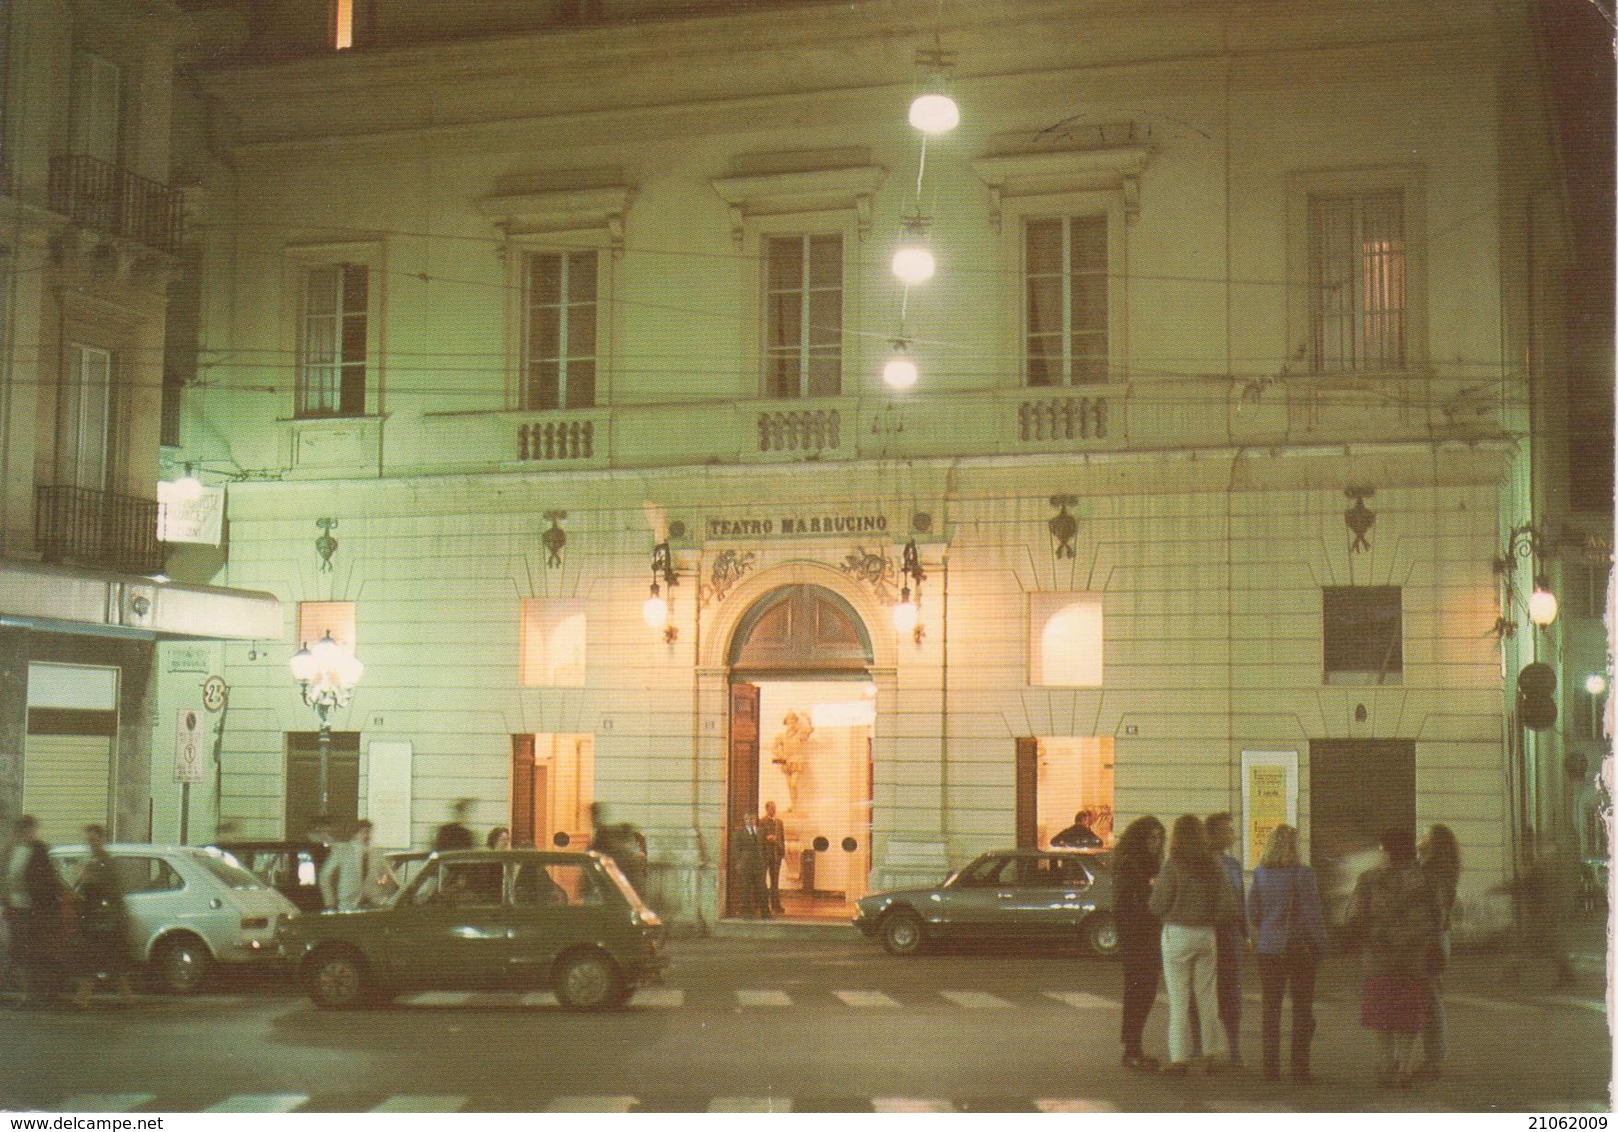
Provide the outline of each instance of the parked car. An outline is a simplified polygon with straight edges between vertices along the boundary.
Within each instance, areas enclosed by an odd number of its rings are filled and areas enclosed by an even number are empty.
[[[219,841],[212,846],[228,854],[263,882],[281,893],[305,913],[319,913],[324,907],[318,880],[319,870],[329,852],[329,845],[313,841],[259,840]]]
[[[640,899],[614,862],[598,853],[524,850],[466,850],[431,854],[399,895],[386,907],[302,917],[286,924],[281,943],[315,1003],[332,1009],[385,1000],[410,989],[552,989],[562,1006],[572,1009],[614,1007],[626,1002],[637,985],[655,980],[666,965],[664,926]]]
[[[1112,882],[1109,854],[1095,850],[1004,850],[983,854],[936,886],[872,894],[858,900],[853,923],[867,938],[878,938],[890,954],[909,955],[934,942],[980,940],[1080,944],[1097,956],[1113,956],[1119,944],[1112,914]]]
[[[113,844],[108,847],[123,886],[130,926],[131,946],[138,959],[148,965],[156,986],[171,993],[189,993],[203,984],[215,965],[271,964],[277,960],[277,928],[299,915],[298,907],[217,849],[143,844]],[[50,852],[64,883],[76,886],[89,850],[83,846],[61,846]]]

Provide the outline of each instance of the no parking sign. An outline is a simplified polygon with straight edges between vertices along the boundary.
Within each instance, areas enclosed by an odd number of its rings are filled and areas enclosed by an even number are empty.
[[[201,716],[195,709],[183,709],[178,712],[177,721],[174,772],[175,781],[183,783],[193,783],[202,781],[204,776],[201,756],[202,742]]]

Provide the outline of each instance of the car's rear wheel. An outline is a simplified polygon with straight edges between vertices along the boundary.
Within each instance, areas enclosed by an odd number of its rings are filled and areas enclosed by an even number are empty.
[[[201,939],[188,933],[179,933],[165,938],[154,951],[151,961],[151,973],[157,989],[167,994],[191,994],[201,987],[209,975],[213,961],[211,953]]]
[[[315,954],[305,965],[305,983],[312,1000],[321,1008],[338,1009],[353,1007],[365,1001],[370,991],[368,971],[362,957],[349,949],[332,949]]]
[[[1087,949],[1094,955],[1106,958],[1117,954],[1119,945],[1116,922],[1110,913],[1098,912],[1086,917],[1081,926],[1082,939]]]
[[[889,913],[882,923],[881,936],[885,950],[892,955],[909,955],[920,951],[925,942],[925,933],[922,921],[914,912],[902,909]]]
[[[620,1005],[631,993],[613,964],[606,956],[596,952],[580,952],[563,959],[557,968],[553,983],[554,992],[560,1004],[569,1010],[596,1010]]]

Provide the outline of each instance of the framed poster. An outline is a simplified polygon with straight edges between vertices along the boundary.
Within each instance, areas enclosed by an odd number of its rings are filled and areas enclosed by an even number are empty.
[[[1282,751],[1244,751],[1241,756],[1242,785],[1244,868],[1249,871],[1257,866],[1270,832],[1279,824],[1298,825],[1298,752],[1294,750]]]

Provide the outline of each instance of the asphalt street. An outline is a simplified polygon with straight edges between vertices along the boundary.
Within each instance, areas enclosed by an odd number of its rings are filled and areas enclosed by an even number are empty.
[[[642,990],[625,1011],[590,1016],[562,1012],[546,994],[418,993],[385,1008],[330,1013],[313,1007],[289,981],[231,979],[191,998],[141,996],[127,1008],[99,998],[90,1012],[13,1013],[0,1019],[0,1108],[73,1112],[592,1111],[1331,1111],[1564,1113],[1608,1110],[1612,1056],[1605,1015],[1605,963],[1599,949],[1580,954],[1577,984],[1560,988],[1536,966],[1509,982],[1498,954],[1460,954],[1447,977],[1452,1053],[1446,1077],[1408,1090],[1382,1090],[1371,1084],[1372,1038],[1358,1027],[1356,964],[1343,956],[1329,959],[1321,979],[1313,1085],[1266,1082],[1251,1070],[1201,1078],[1142,1076],[1119,1065],[1117,965],[1075,954],[958,950],[895,960],[845,930],[787,939],[713,938],[679,940],[665,985]],[[1258,1058],[1258,979],[1250,966],[1243,1042],[1250,1063]],[[1147,1030],[1148,1051],[1163,1054],[1166,1004],[1160,999]]]

